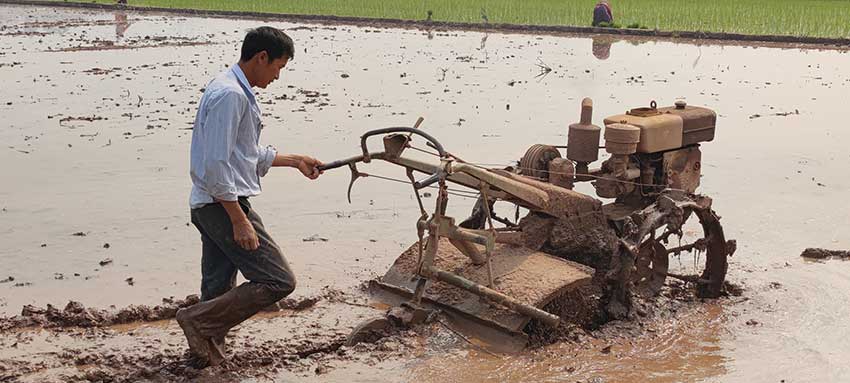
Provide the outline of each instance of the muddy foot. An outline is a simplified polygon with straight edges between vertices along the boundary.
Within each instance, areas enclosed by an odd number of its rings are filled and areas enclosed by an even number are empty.
[[[212,342],[210,339],[203,337],[197,327],[196,323],[188,317],[187,309],[180,309],[176,314],[176,319],[182,330],[188,342],[192,358],[190,358],[189,363],[192,367],[199,369],[212,365],[211,350]],[[221,360],[217,361],[220,365]]]
[[[210,366],[217,366],[221,364],[225,361],[226,350],[225,343],[225,338],[224,336],[209,338],[209,362]]]

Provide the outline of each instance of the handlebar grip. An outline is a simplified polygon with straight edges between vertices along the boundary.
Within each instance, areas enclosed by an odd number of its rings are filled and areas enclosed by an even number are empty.
[[[342,167],[347,165],[351,162],[348,158],[343,160],[339,160],[328,163],[326,163],[317,167],[319,171],[323,171],[337,168]]]
[[[417,190],[427,187],[439,181],[441,176],[442,175],[438,172],[433,174],[425,179],[422,180],[415,183],[414,184],[414,188]]]

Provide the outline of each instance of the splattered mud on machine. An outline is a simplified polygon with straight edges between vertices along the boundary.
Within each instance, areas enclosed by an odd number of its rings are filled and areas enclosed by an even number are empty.
[[[382,160],[404,167],[422,213],[416,225],[420,240],[398,258],[384,276],[370,283],[375,297],[393,306],[385,316],[365,322],[350,335],[352,343],[394,328],[411,326],[428,320],[436,311],[446,314],[457,329],[494,344],[524,347],[531,327],[557,327],[564,317],[569,319],[575,297],[595,290],[593,310],[598,321],[629,317],[635,295],[648,300],[660,293],[668,276],[689,283],[698,297],[713,298],[722,295],[729,257],[735,250],[735,242],[726,240],[710,198],[695,193],[700,183],[701,156],[700,143],[714,139],[716,114],[709,109],[676,102],[675,106],[639,108],[604,119],[604,149],[610,156],[596,169],[590,165],[599,160],[601,128],[592,124],[592,100],[583,99],[580,121],[569,126],[567,146],[532,145],[515,167],[491,169],[464,161],[419,127],[421,119],[414,126],[371,130],[361,137],[362,155],[326,164],[323,169],[348,166],[352,175],[348,193],[356,179],[370,175],[359,171],[356,164]],[[470,217],[459,224],[445,213],[452,190],[449,183],[470,189],[479,195]],[[668,257],[686,252],[705,254],[701,272],[690,275],[669,272]],[[698,220],[703,232],[693,242],[682,244],[683,226],[691,218]],[[498,200],[518,205],[515,221],[497,216],[494,209]],[[420,189],[437,187],[436,208],[429,214],[420,196]],[[430,153],[439,158],[439,165],[402,156],[406,148]],[[598,196],[614,201],[607,203],[572,189],[577,182],[591,182]],[[370,152],[366,141],[371,137],[383,136],[384,152]],[[413,145],[413,136],[422,137],[430,148],[420,148]],[[519,219],[519,206],[529,211]],[[423,173],[427,176],[417,181],[415,173]],[[670,237],[680,238],[674,247]]]

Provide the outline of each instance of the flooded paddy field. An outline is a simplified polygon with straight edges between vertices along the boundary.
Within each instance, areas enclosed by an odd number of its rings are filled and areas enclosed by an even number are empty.
[[[850,249],[849,131],[842,117],[850,87],[847,51],[783,46],[758,47],[678,41],[616,40],[602,36],[562,36],[295,24],[277,21],[190,18],[156,14],[89,11],[2,5],[0,9],[0,185],[0,315],[11,317],[26,311],[46,322],[0,327],[0,381],[339,381],[725,381],[844,381],[850,377],[847,364],[850,272],[844,260],[807,261],[798,256],[807,247]],[[264,194],[252,200],[300,279],[291,304],[246,322],[228,339],[232,366],[197,372],[180,365],[186,342],[167,310],[199,290],[200,239],[188,215],[188,153],[193,117],[203,88],[214,75],[235,62],[244,31],[262,23],[282,28],[296,40],[296,56],[279,80],[258,95],[265,116],[262,142],[287,152],[311,154],[327,162],[359,153],[359,135],[369,129],[412,124],[421,115],[424,129],[465,160],[498,166],[517,160],[532,143],[565,144],[568,124],[578,121],[580,99],[591,96],[595,103],[594,121],[655,101],[665,106],[680,98],[718,111],[716,140],[703,145],[702,192],[712,197],[728,237],[738,240],[738,250],[731,259],[728,280],[744,288],[743,295],[705,302],[684,302],[650,322],[616,323],[575,339],[510,355],[486,353],[436,325],[374,343],[347,348],[340,342],[355,324],[382,311],[370,305],[361,283],[383,274],[397,256],[416,240],[417,206],[408,186],[369,178],[355,184],[351,205],[345,199],[348,173],[330,171],[313,183],[290,171],[275,169],[264,179]],[[74,304],[62,315],[43,309],[49,304],[63,311],[69,301],[113,313],[133,305],[164,306],[151,315],[143,307],[107,321]],[[458,218],[468,212],[474,200],[453,197],[449,210]],[[369,172],[404,177],[400,168],[374,165]],[[85,329],[56,319],[66,316],[84,321]],[[687,271],[693,261],[684,257],[673,265]],[[539,63],[553,69],[541,77]]]

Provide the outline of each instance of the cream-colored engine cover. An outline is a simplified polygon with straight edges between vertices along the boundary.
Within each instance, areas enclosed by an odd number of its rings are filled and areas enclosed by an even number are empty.
[[[604,119],[604,123],[606,127],[611,124],[620,123],[630,124],[640,128],[640,141],[637,147],[637,152],[642,153],[651,153],[680,148],[683,141],[683,119],[677,115],[665,113],[646,117],[635,116],[626,114],[612,116]]]

